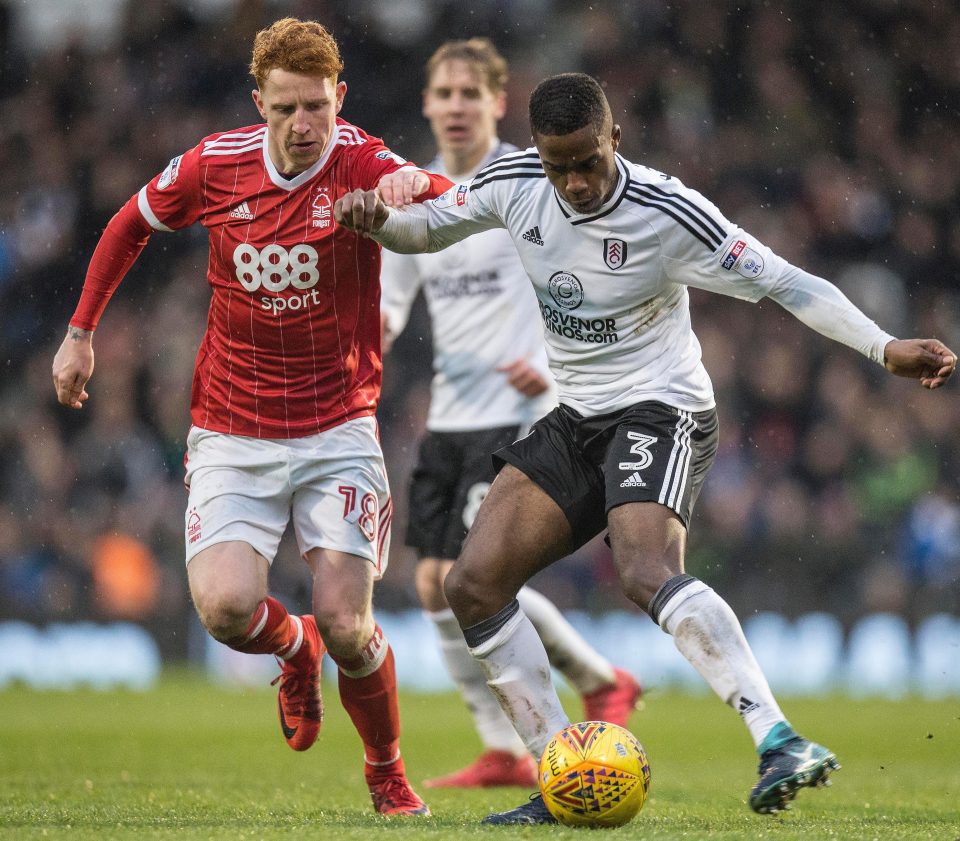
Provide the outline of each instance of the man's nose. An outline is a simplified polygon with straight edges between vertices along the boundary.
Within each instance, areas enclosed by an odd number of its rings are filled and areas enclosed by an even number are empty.
[[[586,178],[581,174],[574,172],[567,173],[567,191],[575,193],[580,193],[587,189],[588,186]]]
[[[292,129],[296,134],[304,134],[308,132],[310,128],[309,122],[307,119],[307,115],[305,110],[298,109],[295,113]]]

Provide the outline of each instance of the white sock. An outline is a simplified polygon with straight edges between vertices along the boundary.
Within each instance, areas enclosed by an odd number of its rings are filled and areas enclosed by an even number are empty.
[[[459,625],[450,608],[437,612],[424,612],[436,627],[440,640],[440,647],[449,674],[456,685],[473,718],[475,727],[485,749],[511,752],[517,757],[527,752],[524,744],[487,685],[483,670],[471,654]]]
[[[677,648],[704,678],[719,697],[739,712],[758,747],[772,728],[784,717],[748,644],[735,614],[723,599],[708,586],[695,578],[684,576],[685,582],[679,582],[680,576],[665,584],[661,592],[675,581],[680,585],[658,606],[656,595],[651,603],[651,612],[664,631],[672,635]]]
[[[615,681],[613,666],[583,638],[581,634],[567,621],[556,606],[542,594],[525,585],[517,595],[521,608],[535,628],[547,652],[551,665],[562,673],[576,690],[582,695],[588,694]]]
[[[485,673],[488,685],[499,701],[500,705],[533,757],[538,760],[551,739],[557,732],[571,723],[563,709],[552,681],[551,668],[546,652],[534,626],[521,610],[517,609],[516,613],[491,636],[470,650]]]

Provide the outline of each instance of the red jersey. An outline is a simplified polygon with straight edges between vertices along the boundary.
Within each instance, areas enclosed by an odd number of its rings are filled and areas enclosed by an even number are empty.
[[[331,211],[337,198],[357,188],[372,189],[382,176],[407,164],[380,141],[340,118],[323,156],[307,170],[289,180],[279,173],[268,154],[266,125],[256,125],[210,136],[172,162],[139,192],[135,203],[152,230],[173,231],[200,221],[209,231],[208,281],[212,290],[207,327],[197,355],[192,391],[191,415],[194,425],[216,431],[263,438],[286,438],[310,435],[357,417],[375,413],[381,386],[379,287],[380,246],[338,226]],[[105,301],[101,293],[83,296],[72,323],[93,327]],[[449,186],[446,180],[433,176],[431,189],[420,198],[434,198]]]

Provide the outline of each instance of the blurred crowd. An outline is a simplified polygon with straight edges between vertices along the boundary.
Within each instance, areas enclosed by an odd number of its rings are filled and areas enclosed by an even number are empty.
[[[239,0],[198,16],[187,0],[120,2],[116,35],[103,44],[68,32],[53,47],[29,49],[17,35],[22,4],[0,0],[0,582],[0,619],[134,618],[155,629],[170,653],[185,653],[189,605],[183,562],[183,458],[193,360],[207,311],[205,231],[156,234],[108,308],[95,341],[97,368],[85,408],[77,413],[56,405],[49,368],[76,302],[92,248],[109,218],[142,184],[207,133],[257,122],[246,67],[254,33],[286,13],[324,21],[342,44],[348,90],[343,115],[420,164],[433,157],[432,141],[419,109],[425,59],[446,38],[489,35],[510,60],[509,114],[500,127],[503,139],[527,145],[526,97],[548,73],[583,69],[602,81],[623,132],[623,154],[681,178],[788,260],[833,281],[888,331],[900,336],[935,336],[960,351],[960,50],[960,12],[947,0],[850,0],[843,4],[701,0],[574,0],[279,2]],[[722,445],[691,529],[690,570],[718,588],[741,614],[770,609],[790,615],[825,608],[849,623],[865,613],[888,609],[914,621],[937,610],[960,611],[960,382],[930,394],[811,332],[769,301],[754,306],[693,291],[693,318],[718,395]],[[375,595],[382,610],[414,607],[413,557],[403,545],[407,479],[426,412],[430,371],[428,327],[422,307],[387,360],[380,424],[397,506],[390,570]],[[562,605],[593,610],[624,606],[605,545],[595,540],[537,583]],[[308,604],[308,578],[288,538],[275,564],[274,588],[296,608]]]

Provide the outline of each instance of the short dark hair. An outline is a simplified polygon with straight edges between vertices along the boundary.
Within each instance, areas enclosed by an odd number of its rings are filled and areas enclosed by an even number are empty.
[[[581,73],[564,73],[547,78],[534,89],[529,99],[529,117],[533,134],[557,136],[569,134],[588,125],[593,126],[599,135],[612,126],[612,115],[608,101],[599,83],[589,75]]]

